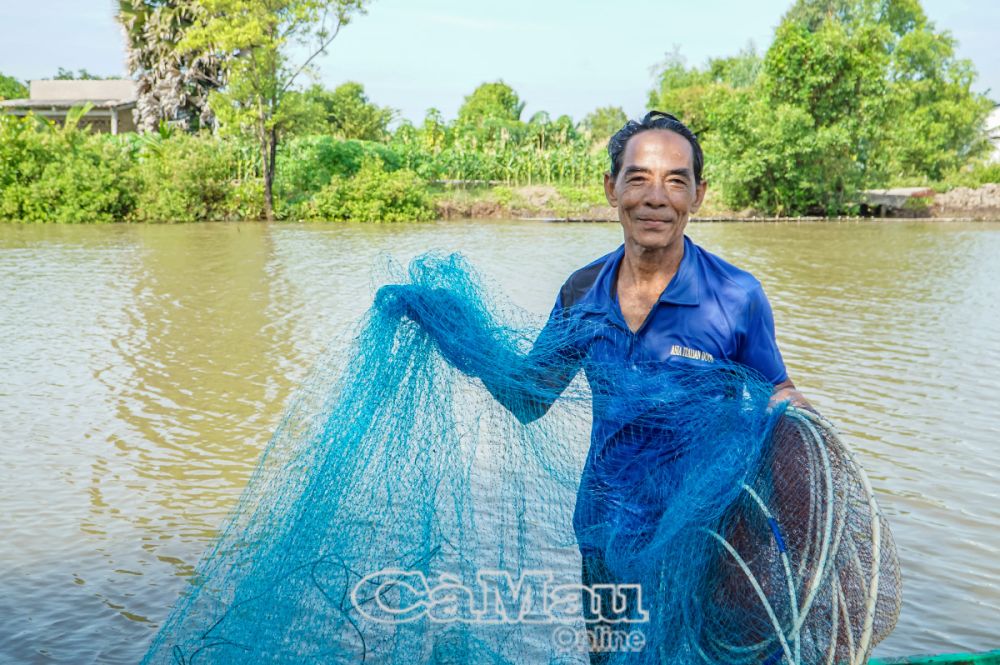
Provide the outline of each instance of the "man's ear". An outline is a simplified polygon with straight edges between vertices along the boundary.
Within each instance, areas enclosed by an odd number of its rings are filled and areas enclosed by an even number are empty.
[[[708,184],[706,180],[701,180],[696,187],[696,196],[691,208],[691,213],[697,212],[703,203],[705,197]]]
[[[617,207],[617,198],[614,191],[615,179],[611,176],[610,172],[605,172],[604,177],[604,188],[607,201],[611,207]]]

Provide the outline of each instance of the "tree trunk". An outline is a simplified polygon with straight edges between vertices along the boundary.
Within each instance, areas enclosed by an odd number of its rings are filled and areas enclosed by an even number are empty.
[[[271,178],[271,162],[270,158],[271,154],[270,145],[271,141],[270,136],[265,134],[261,137],[260,146],[261,175],[264,176],[264,219],[270,222],[274,222],[274,196],[272,187],[273,181]]]
[[[274,156],[276,152],[276,134],[273,130],[269,131],[265,130],[263,120],[261,120],[259,133],[263,182],[264,188],[264,216],[267,221],[274,221],[273,189],[274,171]]]
[[[269,157],[267,165],[267,170],[265,174],[265,191],[266,213],[268,221],[274,221],[273,190],[273,186],[276,170],[276,152],[278,141],[277,128],[272,128],[269,133]]]

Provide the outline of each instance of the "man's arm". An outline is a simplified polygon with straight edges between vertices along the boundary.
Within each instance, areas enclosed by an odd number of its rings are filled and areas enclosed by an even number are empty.
[[[578,372],[581,364],[579,355],[574,347],[571,331],[571,322],[561,304],[561,298],[557,297],[556,303],[545,325],[527,354],[510,354],[504,362],[496,364],[501,373],[491,372],[479,376],[484,385],[497,401],[506,408],[523,424],[528,424],[544,415]]]
[[[545,414],[576,374],[580,366],[580,359],[572,345],[571,326],[558,297],[547,322],[528,353],[523,353],[506,340],[497,338],[494,325],[486,312],[470,306],[445,289],[428,289],[405,285],[388,285],[379,289],[376,298],[376,306],[382,313],[391,317],[406,316],[421,327],[434,341],[442,357],[464,374],[480,379],[490,394],[524,424],[530,423]]]
[[[796,407],[815,410],[801,392],[797,390],[787,373],[783,359],[777,345],[773,315],[769,302],[762,288],[758,287],[749,294],[747,314],[739,351],[736,360],[757,370],[768,380],[773,382],[774,387],[770,402],[772,406],[785,401]]]

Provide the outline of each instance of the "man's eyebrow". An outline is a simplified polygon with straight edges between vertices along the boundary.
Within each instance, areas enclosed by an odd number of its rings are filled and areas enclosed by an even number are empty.
[[[692,170],[690,168],[682,167],[680,168],[670,170],[667,174],[669,176],[682,176],[690,180],[693,176]],[[647,168],[639,166],[630,166],[624,169],[623,175],[627,176],[633,174],[646,174],[651,173],[651,170]]]

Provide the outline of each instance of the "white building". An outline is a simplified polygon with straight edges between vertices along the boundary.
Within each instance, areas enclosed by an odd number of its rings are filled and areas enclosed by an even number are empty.
[[[103,80],[34,80],[30,82],[29,98],[0,101],[0,112],[22,116],[31,113],[60,122],[64,121],[69,110],[88,103],[92,105],[91,110],[81,119],[80,126],[91,126],[97,131],[115,134],[126,131],[136,131],[132,111],[136,105],[136,83],[128,79],[108,79]]]

